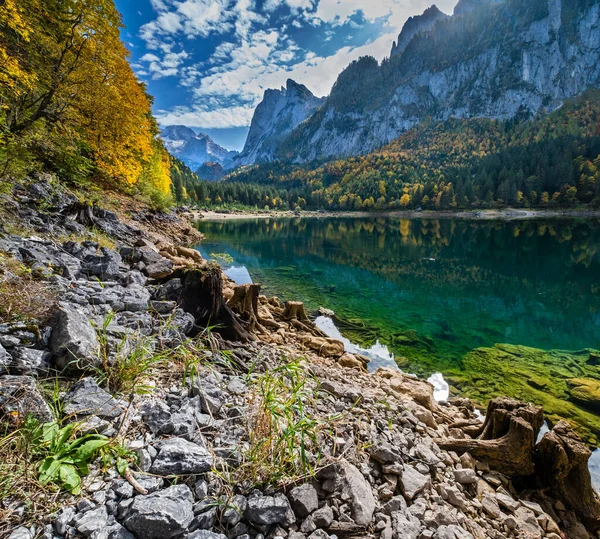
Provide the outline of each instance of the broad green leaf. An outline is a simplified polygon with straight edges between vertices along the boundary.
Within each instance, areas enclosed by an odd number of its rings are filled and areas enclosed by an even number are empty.
[[[59,448],[67,442],[71,436],[75,428],[75,423],[71,423],[60,429],[57,434],[55,441],[56,447]]]
[[[42,485],[44,485],[56,478],[59,469],[62,463],[61,461],[56,459],[53,457],[47,457],[41,464],[39,468],[40,475],[39,480]]]
[[[119,474],[124,475],[127,470],[128,470],[129,466],[129,462],[125,459],[121,457],[118,457],[116,461],[116,466],[119,473]]]
[[[77,448],[77,450],[74,456],[74,460],[80,462],[89,462],[93,457],[96,452],[102,447],[109,443],[108,439],[99,440],[95,439],[91,439],[93,440],[88,440]]]
[[[42,438],[43,442],[49,443],[54,440],[59,429],[59,428],[55,421],[50,423],[46,423],[42,425]]]
[[[61,481],[65,488],[71,492],[72,494],[77,495],[81,492],[81,479],[75,467],[69,464],[61,464],[59,471],[59,476]]]

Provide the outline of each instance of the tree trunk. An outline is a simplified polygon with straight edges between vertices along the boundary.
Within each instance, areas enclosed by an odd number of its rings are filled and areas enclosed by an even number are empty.
[[[600,527],[600,502],[597,495],[592,486],[588,463],[591,453],[589,449],[565,420],[558,422],[551,431],[545,434],[536,449],[535,455],[536,477],[539,487],[548,489],[550,495],[561,500],[583,520],[587,527],[596,532]]]
[[[534,473],[533,454],[536,438],[543,422],[543,412],[541,407],[506,398],[497,398],[489,402],[486,419],[477,438],[457,439],[443,439],[437,443],[443,449],[455,451],[460,454],[468,452],[473,456],[486,462],[493,468],[510,476],[528,476]]]
[[[308,317],[305,311],[303,302],[289,301],[285,305],[285,309],[281,315],[283,320],[287,321],[298,330],[307,332],[311,334],[326,337],[328,336],[318,328]]]
[[[268,333],[265,327],[270,327],[276,330],[281,327],[275,320],[264,317],[260,314],[259,307],[259,302],[260,284],[245,284],[236,286],[234,289],[233,295],[227,303],[230,308],[248,322],[250,331],[256,330],[264,334]]]
[[[239,318],[225,303],[223,296],[223,285],[221,272],[220,268],[211,268],[206,271],[201,271],[196,269],[185,272],[182,278],[181,307],[187,312],[191,313],[200,327],[212,327],[214,331],[227,340],[247,342],[254,339],[253,335],[248,331],[248,324]]]

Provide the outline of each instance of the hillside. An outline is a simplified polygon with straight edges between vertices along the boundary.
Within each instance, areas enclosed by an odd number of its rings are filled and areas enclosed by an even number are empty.
[[[485,119],[425,121],[383,148],[368,155],[333,161],[322,165],[299,166],[286,163],[273,163],[241,169],[227,176],[227,183],[243,182],[300,190],[308,206],[335,209],[415,209],[485,208],[506,206],[533,207],[570,207],[583,204],[599,204],[600,194],[600,90],[589,90],[551,114],[531,120],[502,121]]]

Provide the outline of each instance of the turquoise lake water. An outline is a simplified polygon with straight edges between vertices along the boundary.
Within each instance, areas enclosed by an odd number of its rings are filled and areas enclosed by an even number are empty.
[[[376,332],[380,340],[393,350],[403,343],[404,332],[411,330],[428,344],[438,358],[440,370],[473,348],[502,343],[521,344],[537,348],[573,350],[600,346],[600,220],[578,221],[566,219],[519,221],[438,220],[430,219],[319,218],[315,219],[257,219],[245,221],[199,222],[199,228],[207,237],[199,248],[207,258],[212,253],[228,253],[233,259],[232,273],[239,279],[249,278],[263,285],[264,293],[285,299],[300,299],[312,310],[322,306],[345,318],[358,319]],[[408,356],[409,364],[417,371],[439,370],[432,365],[419,369],[419,356]]]

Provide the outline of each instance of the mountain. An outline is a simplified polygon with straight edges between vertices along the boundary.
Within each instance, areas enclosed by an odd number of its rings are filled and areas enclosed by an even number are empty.
[[[213,181],[217,181],[222,178],[225,174],[223,167],[219,163],[207,161],[201,166],[196,170],[196,174],[200,180]]]
[[[364,57],[350,64],[339,76],[326,100],[313,114],[281,141],[277,150],[270,149],[278,158],[298,162],[364,154],[389,142],[427,118],[440,121],[452,118],[473,118],[504,119],[533,117],[539,112],[549,112],[561,106],[565,99],[579,95],[587,88],[600,86],[600,5],[599,0],[548,0],[525,2],[521,0],[461,0],[453,17],[443,17],[432,7],[422,15],[407,21],[390,58],[379,64],[374,58]]]
[[[185,163],[190,169],[194,170],[198,168],[206,162],[217,162],[225,168],[230,167],[232,159],[236,156],[238,152],[227,150],[217,144],[207,135],[203,133],[196,134],[193,130],[188,127],[180,125],[175,125],[162,128],[162,137],[166,147],[170,153]]]
[[[234,165],[239,166],[264,161],[272,160],[276,149],[283,138],[306,119],[323,103],[324,99],[315,97],[305,86],[288,78],[286,87],[279,90],[273,89],[266,90],[262,100],[255,110],[246,142],[242,151],[234,160]]]
[[[331,161],[319,166],[315,163],[295,164],[288,161],[275,161],[233,171],[220,186],[239,192],[239,184],[251,184],[294,192],[304,199],[309,209],[324,208],[335,210],[435,209],[517,207],[555,208],[589,205],[600,209],[600,90],[588,89],[579,97],[567,100],[559,109],[531,120],[519,119],[501,121],[483,118],[461,119],[454,118],[441,121],[426,120],[380,149],[365,155]],[[231,192],[222,190],[217,194],[223,200]]]
[[[439,10],[435,4],[424,11],[422,15],[411,17],[407,20],[403,27],[401,32],[398,37],[398,43],[394,42],[391,49],[390,58],[398,56],[402,53],[413,38],[418,34],[429,32],[438,21],[448,18],[448,16]]]

